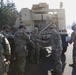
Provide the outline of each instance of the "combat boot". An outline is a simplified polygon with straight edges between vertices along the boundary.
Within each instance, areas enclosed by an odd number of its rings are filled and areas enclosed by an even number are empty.
[[[51,73],[54,74],[56,74],[56,72],[52,69],[51,68]]]
[[[52,75],[62,75],[62,72],[59,72],[59,73],[55,71],[52,69],[51,71]]]
[[[51,71],[51,75],[56,75],[56,72],[55,71]]]
[[[74,67],[76,67],[76,63],[71,63],[73,64],[69,64],[69,66]]]

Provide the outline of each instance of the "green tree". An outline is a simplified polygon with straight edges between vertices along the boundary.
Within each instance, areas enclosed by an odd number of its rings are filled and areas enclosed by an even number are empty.
[[[0,8],[0,28],[2,28],[2,26],[7,24],[11,26],[14,25],[16,18],[15,12],[18,13],[16,9],[14,4],[13,3],[9,3],[9,4],[3,6],[3,8]]]

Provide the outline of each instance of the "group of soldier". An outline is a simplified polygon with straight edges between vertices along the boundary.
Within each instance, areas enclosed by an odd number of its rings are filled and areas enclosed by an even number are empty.
[[[62,65],[61,61],[62,47],[62,43],[61,38],[59,34],[56,30],[55,26],[51,26],[50,29],[52,33],[50,39],[47,41],[43,41],[40,39],[40,35],[38,31],[38,28],[35,28],[33,32],[30,36],[29,38],[29,35],[24,31],[26,30],[25,26],[21,25],[20,25],[18,29],[12,28],[12,29],[8,26],[4,26],[1,31],[0,34],[1,34],[0,38],[1,38],[0,42],[1,40],[0,46],[1,44],[1,49],[0,51],[1,57],[3,60],[0,59],[0,60],[2,63],[1,62],[0,64],[1,65],[3,64],[3,65],[5,68],[4,63],[2,62],[10,61],[9,66],[10,69],[8,70],[11,71],[12,69],[10,67],[13,67],[14,63],[13,65],[14,61],[12,60],[16,60],[15,66],[16,68],[16,75],[24,75],[25,70],[26,58],[28,54],[28,50],[26,49],[29,49],[29,45],[28,47],[29,43],[31,45],[30,48],[31,46],[30,50],[31,49],[29,53],[30,53],[30,54],[29,58],[31,63],[35,63],[39,64],[39,56],[40,48],[43,42],[44,44],[46,43],[50,43],[52,46],[52,55],[54,62],[55,67],[54,68],[51,72],[55,74],[53,75],[62,75]],[[0,74],[1,75],[5,75],[3,74],[6,72],[2,71],[1,70],[5,70],[4,69],[3,67],[0,66]],[[8,45],[7,43],[3,45],[2,43],[5,43],[6,41],[4,42],[2,38],[6,38],[8,42]],[[4,48],[7,46],[9,48]],[[4,59],[5,59],[7,60],[4,61]],[[3,56],[5,58],[2,58]]]
[[[5,26],[4,26],[0,32],[0,75],[9,74],[5,72],[11,71],[14,65],[14,59],[16,63],[15,62],[16,66],[15,64],[16,71],[16,75],[24,75],[25,70],[26,58],[28,55],[28,51],[27,49],[31,49],[29,53],[30,53],[29,56],[30,54],[29,58],[31,63],[35,63],[39,64],[39,54],[41,45],[39,44],[44,43],[52,42],[52,50],[53,48],[52,52],[53,58],[55,62],[55,64],[56,64],[60,65],[60,66],[55,66],[57,67],[53,69],[57,69],[56,70],[60,68],[61,68],[61,59],[60,59],[62,49],[61,46],[61,39],[59,35],[56,31],[54,27],[50,27],[50,28],[52,32],[52,37],[49,39],[51,40],[45,41],[40,40],[40,35],[38,31],[38,28],[35,28],[33,32],[30,36],[29,38],[29,35],[24,31],[26,30],[25,26],[21,25],[20,25],[18,29],[13,28],[15,27],[11,28],[7,25]],[[56,54],[55,52],[55,48],[58,53],[59,51],[59,54]],[[6,67],[6,65],[8,67],[8,71]],[[28,45],[31,45],[30,48],[29,47]],[[59,58],[55,58],[58,56]],[[60,53],[60,56],[59,55]]]
[[[13,64],[15,59],[16,64],[15,62],[16,66],[15,64],[16,70],[16,75],[24,75],[25,70],[26,58],[29,54],[30,55],[29,58],[31,63],[35,63],[39,64],[39,56],[40,48],[42,44],[50,43],[52,48],[52,56],[54,63],[54,67],[52,71],[51,69],[52,75],[62,75],[62,63],[61,61],[62,49],[63,51],[62,46],[62,41],[60,35],[56,30],[56,27],[54,25],[50,27],[51,35],[49,40],[47,41],[42,41],[40,37],[40,35],[38,29],[39,28],[35,28],[31,35],[30,36],[26,33],[25,29],[26,31],[26,27],[22,25],[20,25],[18,29],[13,28],[15,27],[11,28],[8,26],[4,26],[0,32],[0,75],[2,75],[6,74],[7,71],[8,73],[8,68],[7,70],[6,65],[9,69],[9,71],[13,70],[11,68],[15,65]],[[74,42],[73,49],[73,64],[68,65],[71,66],[76,66],[76,41],[75,37],[76,35],[76,29],[75,27],[71,29],[73,29],[73,32],[71,36],[71,40],[69,41],[70,43]],[[28,46],[29,44],[30,46],[30,47]],[[30,50],[27,49],[32,49]],[[9,63],[9,68],[8,66]]]
[[[4,71],[4,68],[6,68],[4,63],[7,61],[11,62],[9,64],[9,71],[11,71],[14,65],[14,59],[16,63],[15,64],[16,71],[16,75],[24,75],[25,70],[26,58],[28,55],[28,50],[26,49],[29,49],[29,45],[28,47],[26,46],[30,44],[32,48],[31,49],[29,53],[30,53],[30,58],[29,58],[31,62],[32,63],[37,62],[35,63],[39,64],[39,53],[40,47],[38,42],[37,39],[39,39],[38,32],[38,28],[35,28],[34,31],[30,37],[29,36],[25,31],[26,30],[25,26],[21,25],[20,25],[18,29],[12,28],[11,28],[7,25],[8,26],[4,26],[0,32],[0,75],[8,74]]]

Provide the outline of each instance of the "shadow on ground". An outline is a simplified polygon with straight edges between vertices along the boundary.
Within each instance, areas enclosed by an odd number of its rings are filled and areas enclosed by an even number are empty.
[[[48,71],[50,71],[53,67],[53,60],[51,55],[48,57],[45,56],[46,53],[43,54],[43,51],[40,55],[40,63],[39,64],[33,63],[30,62],[28,58],[27,59],[26,65],[25,68],[25,75],[48,75]],[[63,65],[62,68],[63,73],[66,65],[65,60],[66,62],[66,57],[64,53],[62,56],[62,63]],[[76,68],[73,68],[73,70],[72,75],[75,75],[76,73]],[[14,75],[16,74],[12,74],[16,72],[14,71],[13,71],[8,75]],[[14,68],[14,70],[15,70],[15,69]]]

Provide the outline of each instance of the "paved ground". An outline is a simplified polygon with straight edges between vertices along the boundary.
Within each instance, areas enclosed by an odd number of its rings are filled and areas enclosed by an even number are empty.
[[[38,64],[33,64],[28,61],[27,61],[25,69],[25,75],[51,75],[50,70],[52,69],[53,65],[52,57],[51,56],[49,57],[45,57],[45,53],[44,55],[45,51],[44,53],[41,53],[40,59],[40,63]],[[68,64],[72,63],[72,45],[69,45],[66,53],[62,56],[63,70],[63,75],[76,75],[76,67],[73,68],[68,66],[70,65]],[[11,75],[12,75],[12,74],[11,73]]]
[[[25,75],[51,75],[50,70],[51,68],[52,70],[53,64],[51,56],[50,57],[46,57],[42,55],[40,60],[40,64],[32,64],[27,62],[25,70]],[[63,75],[76,75],[76,68],[69,67],[69,64],[72,63],[72,45],[69,44],[67,51],[64,55],[62,55],[63,71]]]
[[[73,68],[68,65],[71,63],[72,63],[72,51],[73,47],[72,46],[74,45],[70,44],[72,45],[69,45],[66,53],[65,54],[65,59],[66,57],[65,61],[65,65],[63,75],[76,75],[76,67]]]

